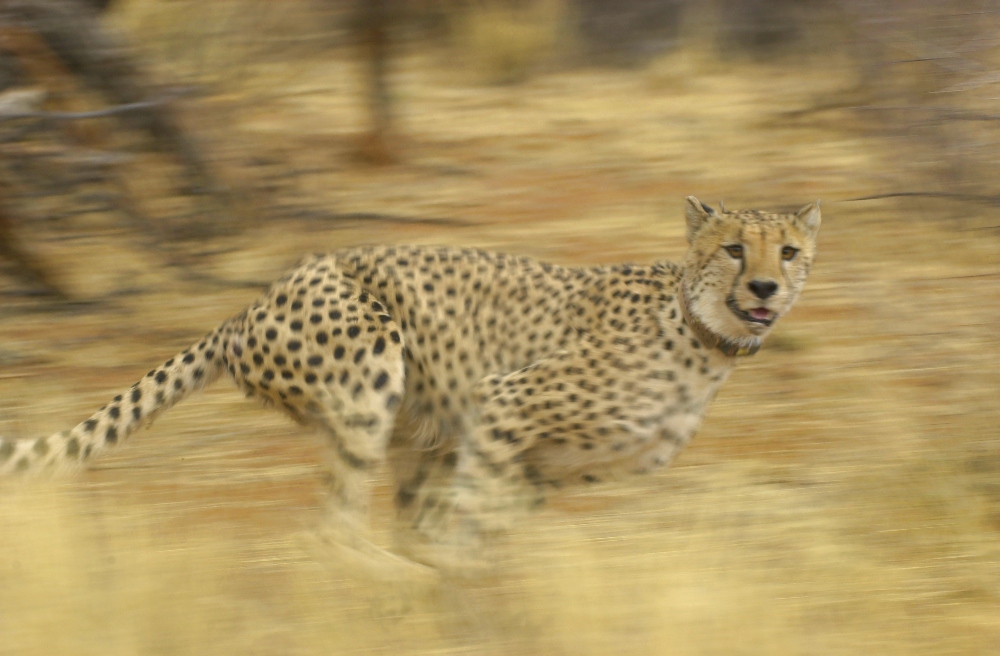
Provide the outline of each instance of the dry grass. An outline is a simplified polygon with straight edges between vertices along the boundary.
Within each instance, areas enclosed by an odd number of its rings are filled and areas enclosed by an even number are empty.
[[[449,14],[449,30],[456,58],[475,78],[487,83],[506,84],[523,81],[543,64],[553,58],[559,51],[567,49],[570,38],[567,17],[567,2],[563,0],[532,0],[520,3],[507,0],[481,0],[452,10]]]
[[[345,164],[361,103],[348,87],[330,88],[352,63],[324,58],[297,60],[292,81],[277,64],[257,69],[235,93],[255,94],[254,84],[269,85],[272,101],[228,110],[217,167],[283,211],[382,212],[413,217],[462,217],[467,227],[330,221],[311,217],[247,223],[240,237],[217,237],[203,245],[203,266],[224,277],[268,279],[304,251],[368,242],[451,243],[493,247],[570,263],[676,257],[683,247],[679,199],[688,192],[732,206],[795,205],[821,196],[825,213],[819,261],[801,301],[767,348],[739,368],[714,405],[698,438],[673,469],[655,478],[562,493],[496,550],[494,573],[480,580],[381,579],[311,544],[308,531],[320,512],[320,445],[281,418],[246,402],[224,384],[184,404],[82,478],[60,486],[4,486],[0,501],[0,618],[4,654],[311,654],[315,653],[512,654],[984,654],[1000,647],[1000,410],[995,402],[1000,384],[1000,249],[994,216],[938,207],[838,202],[875,191],[907,153],[862,136],[848,114],[792,122],[779,115],[852,84],[848,73],[748,64],[701,67],[700,59],[668,58],[644,72],[583,71],[542,76],[521,87],[474,88],[444,83],[425,57],[400,61],[399,86],[409,141],[402,164],[377,171]],[[205,288],[181,281],[108,217],[83,217],[71,239],[40,226],[33,236],[83,296],[130,288],[110,306],[68,314],[39,313],[36,302],[7,296],[0,328],[0,432],[27,436],[61,429],[253,298],[253,290]],[[220,103],[210,98],[197,107],[196,120],[211,126]],[[380,488],[378,532],[384,540],[390,490]]]
[[[114,5],[109,20],[128,35],[135,35],[134,44],[150,64],[160,69],[165,79],[229,89],[235,81],[246,82],[246,75],[253,75],[260,64],[275,59],[287,60],[324,51],[342,38],[341,21],[337,21],[334,7],[317,0],[214,0],[210,2],[195,0],[122,0]]]

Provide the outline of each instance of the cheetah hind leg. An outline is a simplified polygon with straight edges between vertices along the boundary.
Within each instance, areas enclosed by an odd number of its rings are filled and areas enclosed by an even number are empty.
[[[430,489],[420,496],[412,527],[421,540],[420,548],[410,550],[414,558],[440,568],[457,572],[479,573],[492,562],[491,549],[498,545],[498,540],[523,514],[544,502],[540,490],[530,483],[523,462],[524,452],[510,453],[482,449],[477,439],[460,447],[457,452],[457,463],[447,486]]]
[[[402,574],[431,574],[426,567],[378,546],[370,540],[369,521],[373,481],[386,459],[387,444],[393,420],[392,412],[377,411],[354,404],[345,408],[337,403],[320,414],[318,423],[327,441],[328,492],[323,523],[314,535],[321,543],[335,549],[344,559],[361,566],[365,573],[378,577],[380,575],[393,579]]]
[[[398,489],[395,496],[396,516],[394,527],[395,548],[415,561],[429,565],[446,574],[473,574],[484,569],[478,527],[468,522],[463,523],[462,518],[468,516],[471,504],[459,502],[455,487],[458,453],[452,446],[442,450],[393,449],[390,456]]]

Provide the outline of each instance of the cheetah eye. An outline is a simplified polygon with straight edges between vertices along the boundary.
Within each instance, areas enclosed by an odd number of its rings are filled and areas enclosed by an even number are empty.
[[[744,253],[744,249],[742,245],[737,244],[725,246],[726,251],[733,259],[738,259],[742,258]]]
[[[796,248],[791,246],[784,246],[781,251],[781,256],[784,261],[790,261],[794,259],[799,251],[800,250]]]

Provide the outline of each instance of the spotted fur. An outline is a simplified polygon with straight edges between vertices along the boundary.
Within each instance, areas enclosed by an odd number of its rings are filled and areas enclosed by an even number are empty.
[[[814,255],[820,208],[815,203],[794,214],[714,211],[692,197],[687,200],[688,251],[682,267],[671,263],[570,268],[480,250],[418,247],[366,247],[307,257],[250,307],[157,368],[72,430],[36,440],[0,439],[0,474],[79,467],[124,440],[167,408],[226,372],[248,396],[261,398],[324,434],[330,446],[332,514],[360,531],[367,512],[370,476],[386,459],[390,443],[401,444],[404,455],[396,469],[399,514],[424,537],[453,528],[454,517],[482,516],[511,506],[521,490],[596,480],[618,470],[641,471],[666,465],[692,437],[707,406],[738,360],[719,344],[757,345],[800,293]],[[445,476],[444,490],[430,491],[429,479]],[[753,320],[750,311],[770,320]]]

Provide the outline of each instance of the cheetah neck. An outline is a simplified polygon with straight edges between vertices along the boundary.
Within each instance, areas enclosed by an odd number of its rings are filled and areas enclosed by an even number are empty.
[[[697,337],[707,348],[715,348],[728,357],[738,357],[754,355],[760,349],[760,342],[747,346],[728,339],[714,332],[692,313],[684,284],[680,283],[680,304],[683,317]]]

